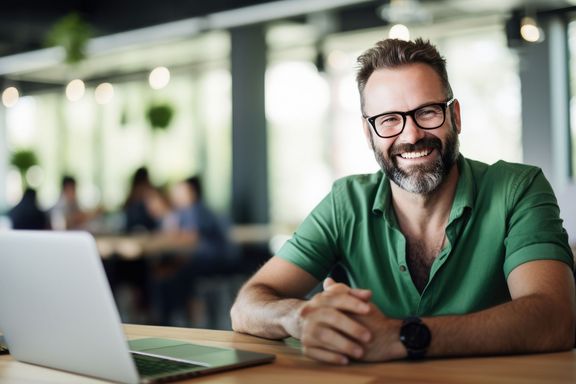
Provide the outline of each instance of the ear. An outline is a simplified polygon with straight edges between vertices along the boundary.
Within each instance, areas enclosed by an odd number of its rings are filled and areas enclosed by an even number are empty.
[[[453,112],[454,120],[456,124],[456,129],[458,134],[462,133],[461,132],[461,116],[460,105],[458,99],[455,99],[453,105]]]

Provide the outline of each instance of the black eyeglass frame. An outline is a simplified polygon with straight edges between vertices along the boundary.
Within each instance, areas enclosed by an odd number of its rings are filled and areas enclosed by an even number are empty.
[[[409,111],[404,112],[398,111],[392,111],[383,113],[368,117],[369,116],[363,116],[369,123],[378,137],[385,138],[391,138],[400,135],[403,131],[406,125],[407,116],[410,116],[417,127],[424,130],[433,130],[438,128],[442,126],[446,119],[446,109],[457,99],[454,97],[445,102],[439,103],[430,103],[419,107]],[[397,133],[392,135],[384,136],[378,133],[378,131],[375,125],[375,120],[379,117],[390,114],[391,115],[395,114],[397,115],[401,115],[403,119],[403,124],[401,130]],[[415,113],[423,108],[429,107],[431,106],[439,106],[442,108],[443,116],[442,122],[438,126],[434,127],[423,127],[419,125],[415,117]]]

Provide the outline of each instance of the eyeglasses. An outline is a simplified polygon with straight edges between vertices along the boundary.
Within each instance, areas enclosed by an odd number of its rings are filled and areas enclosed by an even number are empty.
[[[406,124],[407,116],[410,116],[419,129],[430,130],[436,129],[444,124],[446,116],[446,109],[454,102],[455,98],[442,103],[434,103],[428,104],[407,112],[387,112],[369,117],[363,116],[370,124],[378,136],[382,138],[390,138],[400,135],[403,131]]]

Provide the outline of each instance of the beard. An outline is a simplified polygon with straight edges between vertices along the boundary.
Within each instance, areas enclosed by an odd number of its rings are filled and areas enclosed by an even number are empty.
[[[389,148],[387,156],[380,150],[375,147],[373,136],[370,137],[371,145],[378,163],[385,174],[397,185],[404,190],[413,193],[428,195],[437,190],[445,179],[456,162],[459,155],[459,144],[458,135],[455,128],[455,124],[452,121],[452,126],[444,145],[441,140],[435,137],[427,137],[420,140],[414,144],[401,144],[395,145]],[[407,169],[399,168],[396,156],[400,153],[418,151],[427,148],[437,149],[441,156],[432,163],[412,166]]]

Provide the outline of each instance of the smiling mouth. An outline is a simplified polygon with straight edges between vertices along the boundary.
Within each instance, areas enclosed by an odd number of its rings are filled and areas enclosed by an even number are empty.
[[[427,148],[422,150],[409,152],[404,152],[397,155],[401,157],[401,158],[406,159],[416,159],[420,158],[425,157],[431,154],[433,150],[433,148]]]

